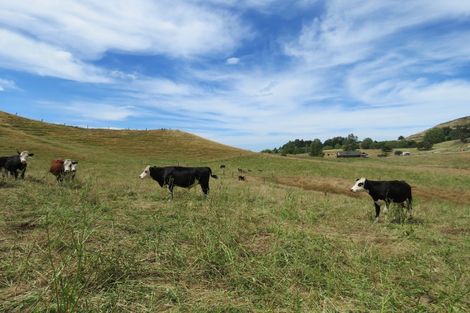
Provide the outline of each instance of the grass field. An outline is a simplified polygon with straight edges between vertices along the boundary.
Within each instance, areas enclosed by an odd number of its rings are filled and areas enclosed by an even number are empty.
[[[0,114],[0,155],[9,155],[17,149],[27,149],[37,154],[30,164],[24,181],[9,179],[0,180],[0,312],[267,312],[469,312],[470,306],[470,153],[432,153],[407,157],[374,158],[351,160],[295,158],[256,154],[224,146],[178,131],[132,131],[86,130],[41,123]],[[356,178],[363,176],[376,179],[404,179],[413,186],[415,214],[413,220],[402,222],[394,209],[377,224],[372,224],[374,212],[372,200],[365,194],[353,194],[348,191]],[[138,176],[146,164],[171,165],[177,163],[190,166],[209,165],[220,178],[210,180],[211,192],[207,199],[203,198],[199,186],[190,190],[176,188],[173,202],[168,200],[168,193],[150,180],[140,180]],[[47,170],[51,158],[73,157],[80,161],[76,181],[59,185]],[[249,169],[246,182],[237,182],[237,168]],[[220,163],[227,166],[224,174],[219,169]]]

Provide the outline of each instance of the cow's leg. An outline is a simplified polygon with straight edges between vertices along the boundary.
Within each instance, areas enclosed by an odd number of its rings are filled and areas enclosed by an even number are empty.
[[[21,179],[24,179],[26,170],[26,166],[22,169],[21,174]]]
[[[406,204],[408,216],[409,219],[412,219],[412,206],[411,199],[407,199],[406,202]]]
[[[201,188],[205,197],[207,197],[208,193],[209,193],[209,189],[210,189],[208,184],[205,184],[201,183]]]
[[[378,200],[374,202],[376,215],[375,218],[374,223],[377,223],[379,219],[380,211],[380,203]]]
[[[168,190],[170,194],[170,199],[173,199],[173,195],[174,183],[174,178],[173,180],[172,178],[168,180]]]
[[[383,211],[385,220],[388,221],[388,212],[390,207],[391,209],[391,202],[389,200],[385,200],[384,202],[384,206]]]

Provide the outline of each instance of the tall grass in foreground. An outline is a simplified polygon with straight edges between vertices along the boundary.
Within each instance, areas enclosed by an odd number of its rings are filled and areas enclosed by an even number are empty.
[[[0,311],[13,312],[34,311],[67,312],[113,311],[146,312],[158,311],[241,312],[261,311],[310,312],[380,311],[465,312],[469,307],[469,276],[468,272],[470,244],[468,238],[469,207],[440,201],[416,199],[414,222],[397,222],[391,210],[389,220],[372,225],[373,205],[368,197],[353,198],[340,194],[320,192],[271,183],[270,176],[284,173],[256,159],[231,160],[254,170],[263,164],[263,171],[248,176],[246,183],[237,183],[230,170],[218,180],[211,180],[211,194],[206,200],[202,197],[199,187],[191,190],[176,189],[174,201],[168,201],[167,193],[150,180],[142,181],[133,178],[141,169],[139,164],[120,163],[120,171],[109,175],[111,166],[82,167],[76,182],[57,186],[53,178],[32,169],[25,181],[6,181],[0,190],[4,204],[2,208],[0,252]],[[311,161],[295,165],[314,172]]]

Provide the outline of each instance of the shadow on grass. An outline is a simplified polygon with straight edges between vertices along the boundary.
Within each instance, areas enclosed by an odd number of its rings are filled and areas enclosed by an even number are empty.
[[[15,188],[16,186],[16,185],[11,183],[4,180],[2,181],[0,181],[0,188]]]
[[[46,184],[49,182],[44,178],[40,178],[32,176],[28,176],[25,178],[25,182],[26,181],[39,184]]]
[[[408,224],[419,225],[423,225],[424,223],[424,219],[420,218],[414,218],[416,217],[408,218],[398,218],[394,217],[394,218],[389,219],[389,222],[393,224]]]
[[[25,231],[34,229],[38,226],[37,225],[33,219],[32,221],[28,221],[22,222],[18,224],[12,225],[12,227],[11,228],[18,231]]]

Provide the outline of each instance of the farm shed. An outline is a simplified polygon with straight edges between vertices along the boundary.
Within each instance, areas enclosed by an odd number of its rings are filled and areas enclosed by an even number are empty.
[[[368,154],[364,152],[356,151],[340,151],[336,153],[336,157],[339,158],[351,158],[368,157]]]

